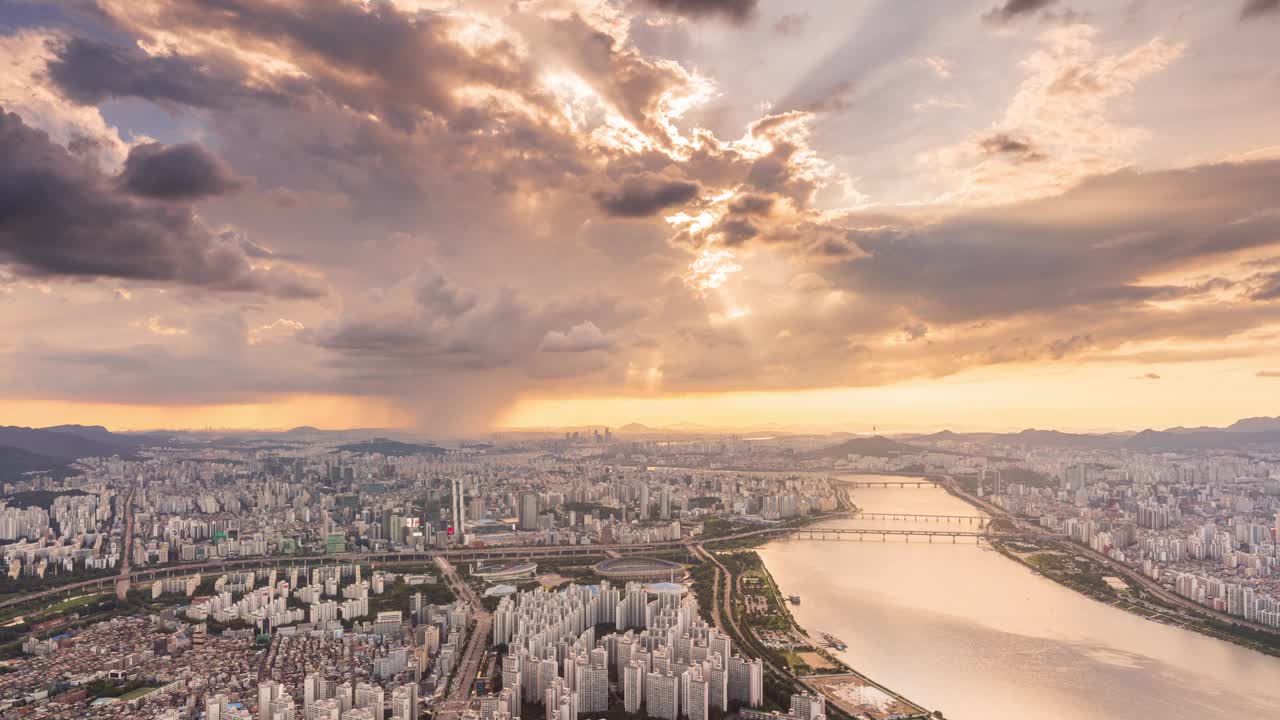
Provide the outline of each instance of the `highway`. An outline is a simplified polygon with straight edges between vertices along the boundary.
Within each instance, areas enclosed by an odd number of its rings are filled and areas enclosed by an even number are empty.
[[[472,607],[475,619],[461,659],[456,668],[444,700],[435,707],[433,716],[438,720],[455,720],[462,715],[470,701],[471,692],[487,647],[492,625],[492,616],[484,609],[472,588],[458,576],[454,567],[442,556],[436,556],[435,563],[457,596]]]
[[[636,553],[683,548],[686,541],[667,541],[639,544],[536,545],[458,548],[438,551],[411,551],[364,553],[353,552],[315,555],[273,555],[238,558],[225,558],[196,563],[155,566],[137,570],[129,568],[132,544],[132,505],[130,496],[122,571],[118,578],[97,578],[59,586],[0,601],[1,608],[78,591],[103,588],[115,582],[118,588],[128,578],[129,583],[138,583],[174,575],[315,564],[321,565],[359,563],[375,566],[435,562],[436,558],[451,560],[519,559],[581,555],[603,555]],[[798,526],[779,527],[771,526],[703,540],[707,543],[725,542],[752,537],[784,535],[796,531]],[[814,522],[836,518],[846,513],[837,513],[813,519]]]
[[[126,598],[132,582],[131,565],[131,560],[133,548],[134,530],[133,499],[134,491],[132,487],[124,500],[124,525],[121,563],[116,588],[117,599],[122,600]]]

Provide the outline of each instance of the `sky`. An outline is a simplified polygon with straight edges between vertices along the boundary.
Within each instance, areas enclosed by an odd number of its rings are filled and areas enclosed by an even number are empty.
[[[0,425],[101,424],[116,429],[188,428],[401,427],[450,438],[501,428],[644,424],[853,431],[1046,427],[1097,430],[1220,424],[1280,411],[1280,2],[1272,0],[67,0],[0,0]]]

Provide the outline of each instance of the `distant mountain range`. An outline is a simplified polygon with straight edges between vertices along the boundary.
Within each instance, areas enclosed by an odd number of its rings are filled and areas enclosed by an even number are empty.
[[[1127,449],[1140,452],[1188,452],[1202,450],[1238,450],[1266,446],[1280,445],[1280,417],[1257,417],[1240,420],[1225,428],[1203,427],[1190,428],[1176,427],[1163,430],[1146,429],[1135,433],[1082,434],[1047,430],[1030,429],[1015,433],[958,433],[948,430],[928,435],[903,436],[907,441],[925,444],[963,442],[977,442],[1032,446],[1073,447],[1088,449]]]
[[[324,430],[305,425],[285,431],[170,431],[146,433],[116,433],[101,426],[63,425],[42,428],[0,426],[0,481],[10,481],[32,471],[48,471],[63,475],[74,474],[69,465],[79,458],[112,456],[133,457],[143,447],[170,445],[189,447],[213,447],[230,442],[245,444],[245,448],[289,447],[314,443],[342,443],[335,450],[400,456],[443,453],[447,450],[405,431],[368,429]],[[970,442],[1033,447],[1054,447],[1145,452],[1182,452],[1280,448],[1280,417],[1254,417],[1239,420],[1226,427],[1176,427],[1119,433],[1073,433],[1054,430],[1029,429],[1011,433],[941,431],[929,434],[857,436],[846,433],[825,434],[834,444],[801,454],[806,459],[841,458],[851,454],[885,457],[939,450],[957,451],[955,445]],[[712,434],[737,434],[771,432],[798,438],[819,436],[814,432],[789,432],[784,429],[728,429],[685,423],[659,428],[630,422],[615,429],[617,435]]]

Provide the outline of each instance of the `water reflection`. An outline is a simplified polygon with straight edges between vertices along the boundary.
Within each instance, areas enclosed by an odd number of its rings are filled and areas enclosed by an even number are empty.
[[[917,702],[959,720],[1023,720],[1030,717],[1052,720],[1120,719],[1199,720],[1206,717],[1280,717],[1280,660],[1194,633],[1154,623],[1069,591],[984,547],[963,544],[891,541],[782,540],[769,544],[761,553],[784,592],[801,594],[803,603],[792,610],[807,629],[831,632],[850,645],[842,657],[853,666]],[[974,508],[939,489],[855,489],[853,498],[865,512],[976,515]],[[926,521],[854,519],[831,522],[830,526],[908,529],[971,528]]]

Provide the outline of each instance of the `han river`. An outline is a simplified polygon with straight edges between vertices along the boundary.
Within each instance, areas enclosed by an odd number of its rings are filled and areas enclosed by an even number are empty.
[[[801,595],[801,604],[791,608],[799,624],[812,634],[828,631],[849,645],[838,654],[850,666],[913,701],[954,720],[1201,720],[1205,718],[1280,718],[1280,659],[1192,632],[1155,623],[1077,594],[981,545],[896,539],[867,541],[790,539],[771,542],[759,551],[783,593]],[[976,515],[977,509],[937,488],[854,489],[853,499],[864,512]],[[972,529],[967,526],[851,519],[825,522],[823,526]]]

